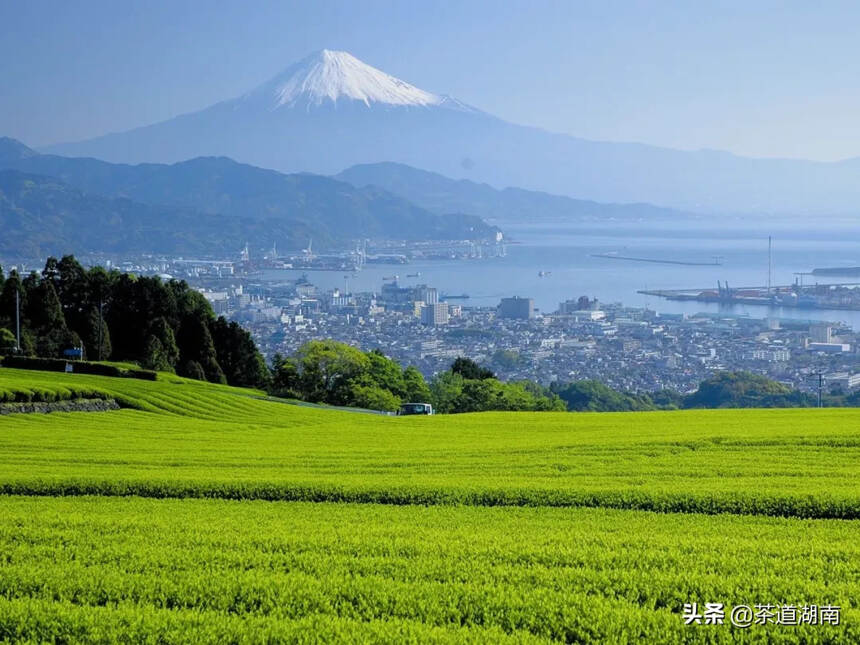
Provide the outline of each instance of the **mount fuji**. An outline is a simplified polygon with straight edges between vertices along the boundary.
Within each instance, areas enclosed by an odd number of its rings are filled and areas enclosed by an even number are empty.
[[[809,214],[856,213],[860,198],[860,159],[829,163],[794,160],[745,158],[718,151],[681,151],[639,144],[592,141],[509,123],[446,95],[426,91],[375,68],[345,52],[321,50],[292,65],[267,82],[241,96],[155,124],[86,141],[51,146],[44,151],[67,156],[89,156],[122,163],[156,162],[170,163],[201,156],[227,156],[241,162],[285,172],[332,174],[359,163],[396,162],[462,179],[484,182],[496,187],[514,186],[605,202],[644,202],[702,212],[799,213]],[[575,78],[558,80],[575,84]]]

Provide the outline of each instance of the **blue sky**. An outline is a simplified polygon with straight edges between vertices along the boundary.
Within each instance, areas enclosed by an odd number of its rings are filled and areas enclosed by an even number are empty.
[[[505,119],[591,139],[636,141],[686,149],[715,148],[753,156],[778,156],[830,160],[860,155],[860,3],[820,2],[568,2],[367,0],[302,2],[98,1],[59,2],[0,0],[0,132],[36,145],[79,139],[159,121],[243,93],[312,51],[322,48],[345,49],[368,63],[427,90],[450,94]]]

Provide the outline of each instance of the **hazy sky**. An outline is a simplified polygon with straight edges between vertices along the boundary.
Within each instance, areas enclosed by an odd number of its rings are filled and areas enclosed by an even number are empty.
[[[507,120],[594,139],[636,141],[686,149],[717,148],[754,156],[782,156],[829,160],[860,155],[860,2],[614,2],[478,1],[369,0],[286,2],[148,1],[77,1],[0,0],[0,131],[34,146],[89,137],[151,123],[243,93],[312,51],[323,48],[347,50],[368,63],[427,90],[450,94]]]

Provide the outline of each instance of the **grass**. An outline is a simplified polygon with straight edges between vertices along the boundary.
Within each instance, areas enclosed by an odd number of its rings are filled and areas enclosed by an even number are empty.
[[[617,643],[662,640],[754,641],[764,634],[809,639],[839,636],[853,641],[860,636],[855,608],[842,613],[849,630],[824,627],[783,628],[771,626],[744,632],[722,626],[685,628],[679,614],[684,602],[767,603],[834,603],[856,607],[860,596],[856,563],[860,557],[855,528],[844,522],[728,516],[709,517],[592,509],[416,507],[82,497],[78,498],[7,498],[0,538],[6,560],[0,575],[0,635],[40,638],[45,630],[32,616],[22,627],[20,612],[28,602],[55,613],[69,634],[88,641],[95,631],[80,619],[111,608],[112,621],[126,620],[143,633],[156,632],[180,642],[198,635],[197,629],[211,629],[211,638],[227,642],[252,629],[284,637],[314,621],[322,631],[344,629],[357,641],[369,638],[387,622],[389,639],[504,642],[593,641]]]
[[[254,398],[256,393],[176,378],[156,382],[0,369],[0,388],[61,386],[72,383],[106,392],[132,408],[107,414],[56,414],[43,418],[20,416],[3,420],[0,435],[0,491],[21,494],[93,494],[404,503],[459,503],[483,505],[597,506],[711,513],[724,512],[827,518],[860,518],[860,490],[855,477],[860,449],[860,413],[857,409],[684,411],[629,414],[508,413],[392,418],[310,409]]]
[[[98,390],[126,406],[117,412],[10,416],[0,418],[0,565],[0,640],[107,642],[120,631],[136,642],[232,641],[297,640],[315,637],[358,642],[590,642],[857,641],[858,567],[860,411],[853,409],[696,411],[605,414],[506,413],[394,418],[305,408],[262,399],[259,392],[209,385],[164,374],[156,381],[0,369],[0,393],[39,388]],[[839,604],[845,628],[772,626],[740,631],[727,626],[685,627],[679,613],[684,602]]]

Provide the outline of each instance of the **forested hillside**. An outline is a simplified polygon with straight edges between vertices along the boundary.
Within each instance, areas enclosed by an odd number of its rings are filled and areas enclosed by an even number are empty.
[[[85,358],[92,360],[130,361],[150,370],[171,371],[196,379],[241,386],[263,386],[268,380],[267,368],[250,335],[237,324],[215,316],[207,300],[184,282],[163,282],[157,277],[140,277],[96,267],[86,269],[71,255],[58,260],[50,257],[41,273],[33,272],[23,278],[13,271],[6,279],[0,267],[0,330],[5,329],[0,339],[8,351],[16,325],[16,306],[20,314],[22,355],[61,359],[67,349],[81,347]]]

